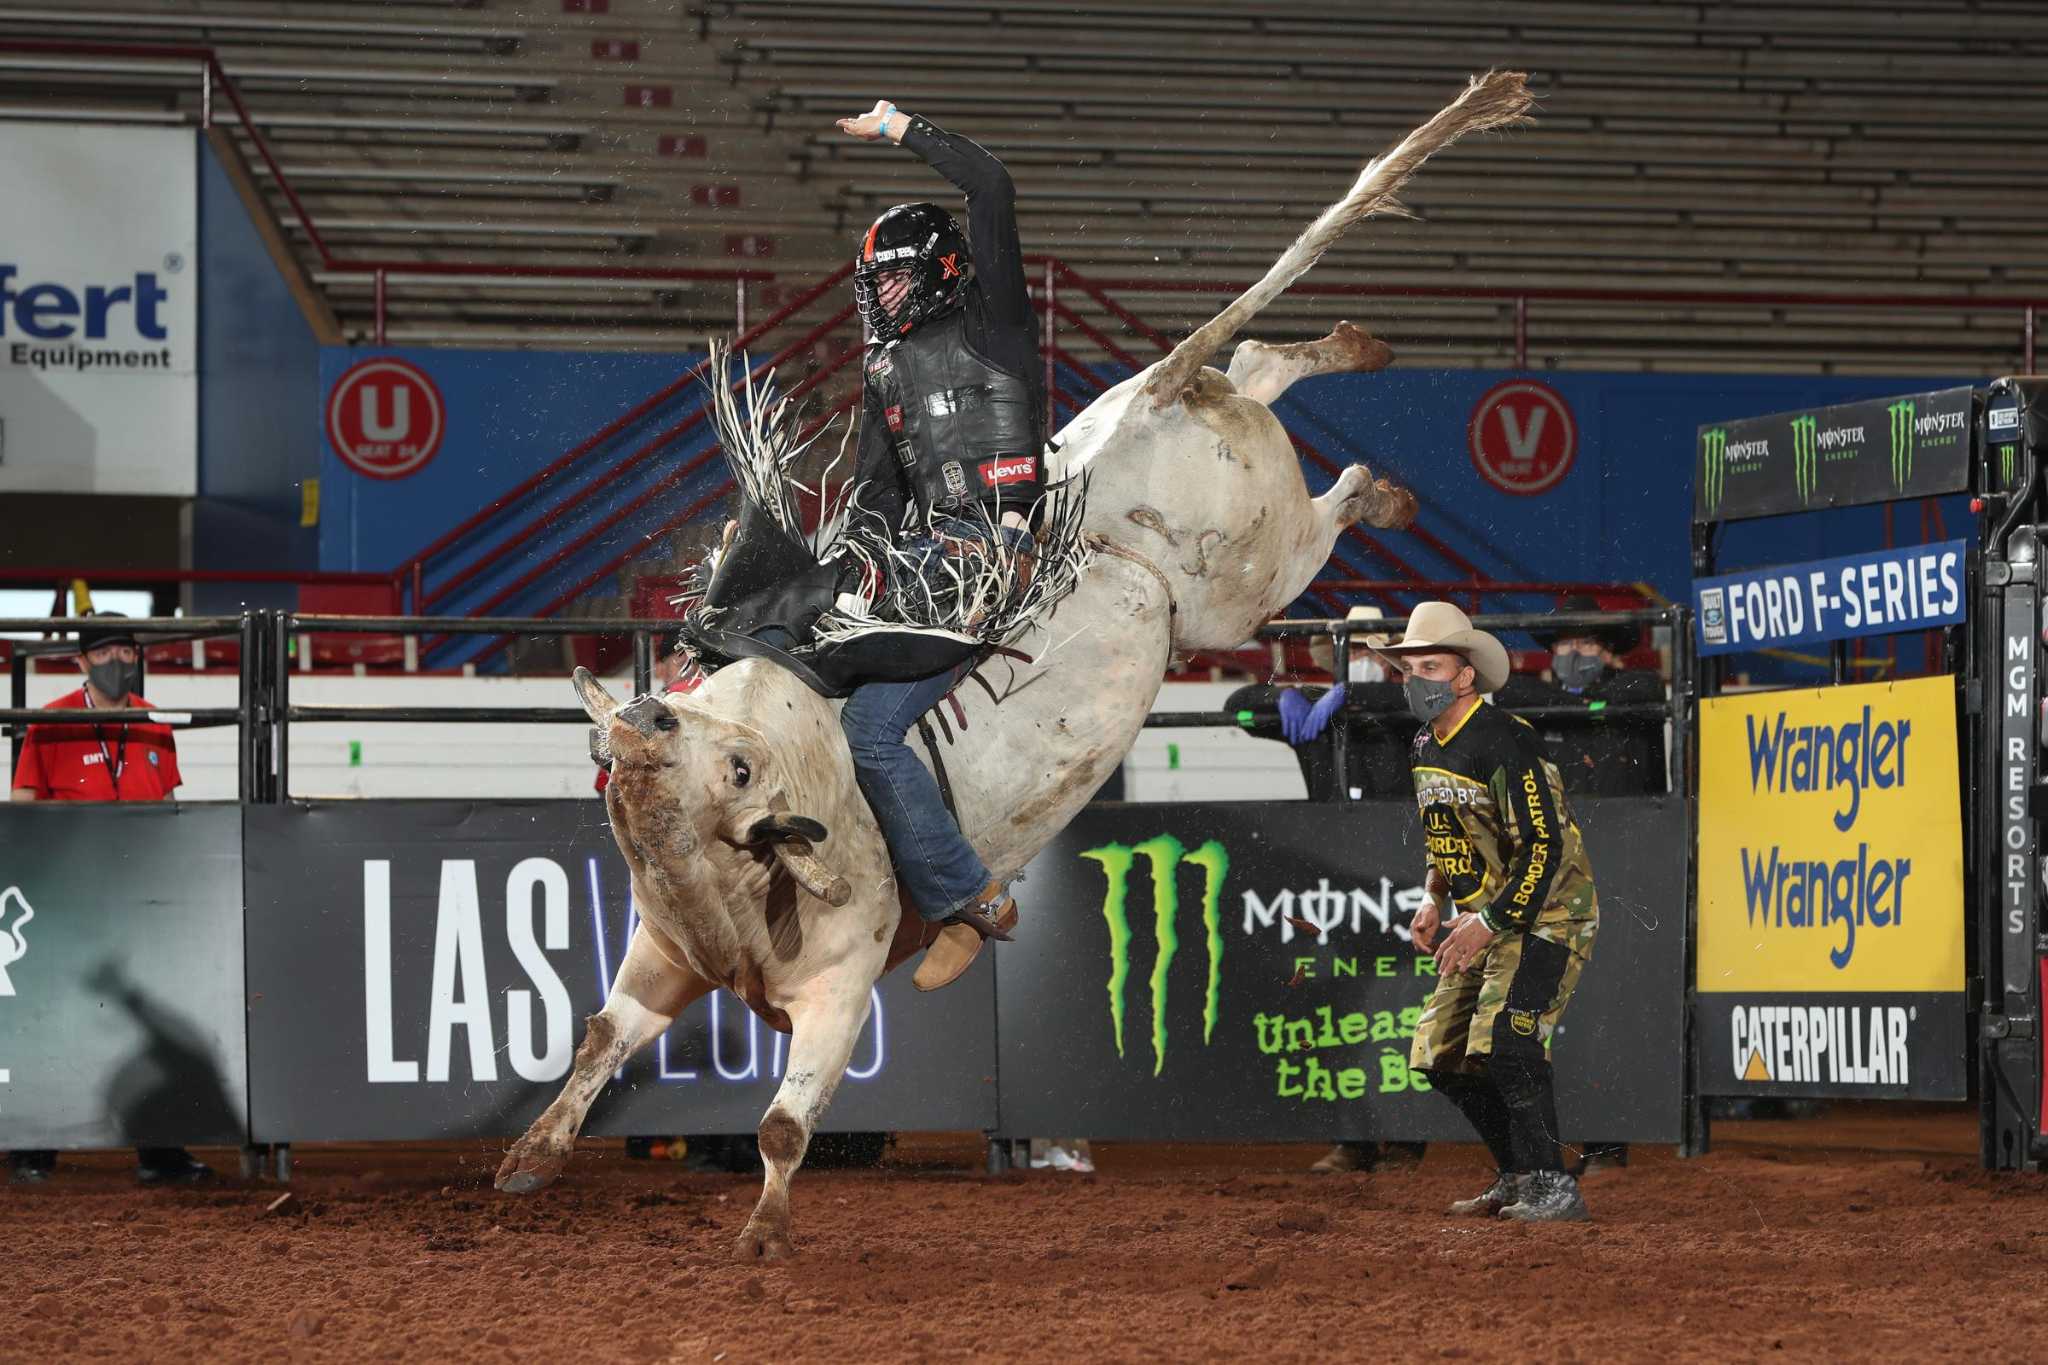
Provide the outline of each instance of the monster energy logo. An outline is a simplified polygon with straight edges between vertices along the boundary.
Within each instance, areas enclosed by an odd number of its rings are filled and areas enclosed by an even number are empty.
[[[1793,419],[1791,424],[1795,459],[1795,476],[1801,503],[1810,502],[1817,483],[1818,455],[1816,439],[1817,431],[1817,419],[1810,414]]]
[[[1706,509],[1710,514],[1718,509],[1725,489],[1725,472],[1727,433],[1725,429],[1715,428],[1702,433],[1703,486]]]
[[[1889,405],[1890,430],[1891,473],[1894,490],[1902,490],[1911,476],[1914,452],[1916,403],[1911,399],[1902,399]]]
[[[1999,447],[2001,475],[2001,487],[2008,486],[2014,481],[2016,472],[2015,468],[2017,447],[2013,444],[2004,444]]]
[[[1111,968],[1108,983],[1112,1029],[1118,1055],[1123,1057],[1126,998],[1133,935],[1127,904],[1130,873],[1137,858],[1147,861],[1152,883],[1152,918],[1156,948],[1149,980],[1153,1019],[1152,1042],[1155,1076],[1162,1074],[1168,1041],[1168,970],[1180,946],[1177,871],[1182,863],[1198,867],[1205,873],[1200,909],[1206,941],[1208,969],[1203,1014],[1203,1043],[1210,1043],[1219,1012],[1223,939],[1221,929],[1221,897],[1230,859],[1223,844],[1213,839],[1190,851],[1172,835],[1164,834],[1135,845],[1113,843],[1081,852],[1079,856],[1100,863],[1108,882],[1101,910],[1108,928]]]

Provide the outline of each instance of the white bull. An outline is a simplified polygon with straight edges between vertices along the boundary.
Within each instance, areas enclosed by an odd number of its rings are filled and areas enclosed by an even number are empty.
[[[1341,530],[1357,521],[1399,526],[1413,513],[1413,498],[1355,466],[1323,497],[1310,499],[1285,430],[1265,406],[1303,375],[1384,366],[1387,348],[1346,324],[1324,341],[1295,346],[1240,345],[1226,377],[1203,364],[1357,220],[1396,208],[1394,193],[1431,153],[1466,133],[1517,122],[1530,102],[1519,74],[1493,72],[1367,169],[1346,198],[1323,214],[1258,283],[1159,363],[1104,395],[1060,435],[1061,463],[1091,471],[1088,523],[1096,554],[1071,597],[1012,643],[1030,662],[999,658],[957,694],[966,718],[948,761],[962,830],[996,877],[1010,878],[1069,821],[1133,744],[1175,649],[1235,645],[1307,587]],[[504,1158],[497,1187],[525,1194],[560,1174],[589,1106],[618,1067],[703,993],[724,986],[792,1040],[784,1078],[759,1127],[765,1189],[734,1249],[743,1259],[792,1253],[788,1186],[865,1023],[873,982],[923,944],[923,926],[900,900],[883,839],[858,789],[834,705],[773,664],[749,659],[721,670],[693,695],[617,703],[582,669],[575,685],[594,722],[607,729],[615,759],[607,806],[642,918],[603,1011],[590,1018],[565,1089]]]

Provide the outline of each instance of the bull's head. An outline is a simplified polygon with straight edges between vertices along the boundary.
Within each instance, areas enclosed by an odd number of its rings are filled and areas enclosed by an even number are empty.
[[[757,731],[676,697],[642,696],[621,705],[587,669],[578,667],[573,674],[574,689],[597,729],[592,755],[612,767],[612,799],[626,805],[630,825],[682,853],[696,850],[714,839],[746,849],[766,845],[791,876],[811,894],[837,907],[850,900],[850,885],[817,857],[813,846],[826,840],[828,832],[818,821],[792,813],[769,746]]]

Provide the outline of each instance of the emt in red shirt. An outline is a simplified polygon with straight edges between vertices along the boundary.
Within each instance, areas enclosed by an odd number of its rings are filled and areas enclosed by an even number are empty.
[[[106,724],[51,724],[30,726],[13,779],[13,800],[154,801],[167,799],[181,782],[171,728],[150,722]],[[46,709],[149,708],[151,704],[137,692],[141,679],[140,649],[130,628],[112,624],[81,629],[79,663],[86,685],[51,702]]]
[[[31,724],[13,778],[13,801],[158,801],[167,799],[181,783],[172,731],[167,725],[128,721],[103,724]],[[118,613],[104,613],[79,629],[79,664],[86,685],[51,702],[46,709],[147,709],[151,705],[141,694],[141,648],[132,629]],[[138,1147],[138,1179],[146,1184],[198,1181],[212,1176],[211,1169],[180,1147]],[[56,1166],[54,1150],[13,1151],[10,1161],[14,1180],[34,1183],[47,1179]]]

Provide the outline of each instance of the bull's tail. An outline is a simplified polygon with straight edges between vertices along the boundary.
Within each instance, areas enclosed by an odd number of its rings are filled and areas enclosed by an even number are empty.
[[[1471,80],[1461,96],[1391,150],[1368,164],[1347,196],[1321,214],[1258,281],[1192,334],[1156,367],[1144,390],[1157,407],[1174,402],[1198,369],[1253,317],[1304,274],[1351,226],[1374,214],[1405,214],[1396,197],[1399,190],[1432,154],[1469,133],[1493,130],[1523,121],[1533,101],[1523,73],[1494,71]]]

